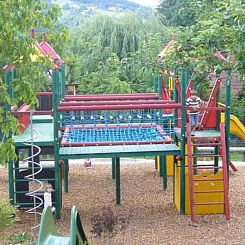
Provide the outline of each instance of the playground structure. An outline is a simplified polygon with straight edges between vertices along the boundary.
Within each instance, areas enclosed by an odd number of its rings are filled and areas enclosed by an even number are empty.
[[[169,91],[162,75],[154,78],[154,92],[138,94],[86,95],[65,95],[64,62],[47,43],[45,38],[41,44],[37,46],[43,54],[53,58],[57,62],[52,71],[52,92],[37,93],[39,97],[46,96],[52,97],[52,107],[45,111],[35,112],[31,119],[28,105],[22,105],[17,111],[13,112],[19,119],[23,134],[19,136],[14,136],[16,143],[16,152],[19,157],[23,150],[31,149],[22,143],[27,141],[31,133],[30,123],[39,130],[40,136],[34,139],[33,143],[41,148],[40,154],[35,156],[34,162],[40,162],[43,154],[54,154],[54,163],[43,167],[41,172],[35,178],[50,183],[55,191],[53,195],[53,203],[56,208],[56,217],[61,218],[62,196],[61,159],[64,164],[64,190],[68,193],[68,185],[69,159],[112,158],[112,177],[115,181],[116,189],[116,204],[120,204],[121,200],[120,185],[120,157],[155,156],[163,182],[163,190],[167,189],[167,172],[173,168],[174,182],[174,203],[181,214],[191,214],[191,218],[194,222],[197,214],[224,213],[227,220],[230,218],[228,190],[229,159],[229,149],[230,129],[234,127],[230,118],[230,73],[227,74],[226,89],[226,107],[218,106],[217,97],[221,79],[217,78],[209,99],[205,107],[201,108],[202,112],[200,123],[202,130],[198,131],[194,137],[190,135],[190,128],[186,114],[185,101],[194,85],[192,81],[188,84],[190,77],[188,70],[178,70],[171,79]],[[33,199],[25,196],[29,191],[29,181],[23,178],[31,171],[31,166],[25,166],[17,160],[9,162],[9,195],[11,203],[21,206],[33,206]],[[10,84],[16,69],[12,66],[7,66],[5,70],[5,84]],[[197,146],[215,146],[215,154],[198,154]],[[212,159],[213,163],[209,165],[199,165],[198,158],[208,157]],[[42,197],[42,190],[35,194]],[[220,113],[225,113],[223,120]],[[219,159],[223,160],[220,167]],[[238,130],[243,130],[240,125]]]

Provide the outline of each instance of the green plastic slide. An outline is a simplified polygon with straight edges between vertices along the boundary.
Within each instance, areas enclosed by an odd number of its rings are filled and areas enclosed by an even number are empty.
[[[69,236],[63,236],[59,235],[56,229],[56,228],[53,215],[51,211],[51,207],[45,207],[42,213],[41,222],[39,232],[37,245],[71,245],[84,244],[88,244],[87,239],[84,232],[79,214],[74,205],[71,211],[70,232]]]

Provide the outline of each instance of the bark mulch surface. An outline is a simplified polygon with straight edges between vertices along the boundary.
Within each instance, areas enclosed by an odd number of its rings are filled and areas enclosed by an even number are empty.
[[[163,184],[154,168],[154,162],[147,160],[123,159],[121,167],[121,190],[122,198],[121,205],[115,205],[115,183],[112,179],[111,174],[111,164],[92,164],[91,168],[86,168],[81,164],[71,164],[69,176],[69,193],[63,193],[63,199],[62,218],[56,221],[56,226],[60,234],[65,235],[69,234],[70,214],[70,210],[74,204],[79,211],[86,234],[89,239],[89,244],[96,245],[101,245],[105,244],[114,245],[135,245],[192,244],[245,244],[245,166],[238,166],[238,172],[230,174],[230,200],[231,220],[227,222],[224,215],[203,215],[197,216],[197,226],[191,226],[189,220],[189,216],[180,215],[173,202],[173,192],[172,177],[168,178],[168,187],[167,191],[163,192]],[[119,224],[117,227],[118,232],[111,238],[108,234],[96,238],[91,231],[92,229],[91,218],[96,214],[100,214],[102,209],[107,207],[112,209],[115,216],[126,221],[124,229],[120,229]],[[17,221],[13,226],[0,230],[0,245],[2,240],[10,234],[26,231],[30,232],[31,225],[35,225],[34,216],[26,213],[22,208],[17,213]],[[8,197],[8,178],[7,170],[0,168],[0,196]]]

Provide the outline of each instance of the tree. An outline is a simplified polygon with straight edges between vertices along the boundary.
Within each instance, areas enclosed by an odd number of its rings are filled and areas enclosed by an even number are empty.
[[[199,76],[205,76],[211,71],[215,71],[218,75],[223,70],[229,69],[235,71],[241,79],[245,79],[245,64],[244,60],[245,54],[244,44],[245,34],[245,3],[241,0],[227,0],[221,1],[215,0],[211,1],[207,0],[197,1],[191,0],[190,5],[195,15],[197,21],[195,25],[186,28],[182,27],[176,29],[175,36],[175,42],[171,50],[166,57],[165,62],[165,66],[173,65],[181,67],[185,67],[191,63],[199,74]],[[222,53],[225,58],[222,61],[219,57],[218,53]]]
[[[163,16],[167,25],[174,27],[182,26],[186,27],[195,24],[195,16],[190,5],[191,0],[162,0],[157,9],[159,13],[161,13]]]
[[[35,48],[35,40],[31,39],[29,33],[31,28],[34,27],[38,30],[47,30],[51,42],[55,40],[55,48],[61,51],[62,47],[60,40],[63,39],[65,32],[63,27],[57,26],[57,17],[59,13],[58,7],[54,5],[47,5],[43,0],[25,0],[21,1],[13,0],[8,0],[4,1],[0,1],[1,16],[0,21],[0,33],[1,31],[0,42],[1,49],[0,56],[0,64],[2,69],[6,65],[15,65],[16,69],[16,76],[11,82],[9,86],[4,83],[4,76],[3,71],[1,68],[0,85],[1,94],[0,99],[0,134],[1,138],[0,147],[0,154],[1,164],[5,164],[9,159],[13,159],[15,156],[14,142],[11,138],[11,133],[18,134],[18,123],[8,110],[11,106],[17,106],[18,102],[22,101],[33,106],[37,105],[37,100],[35,94],[36,88],[43,82],[44,72],[44,67],[50,64],[48,60],[40,56]],[[8,88],[11,87],[15,95],[14,98],[8,94]],[[36,54],[36,59],[34,63],[31,57]]]

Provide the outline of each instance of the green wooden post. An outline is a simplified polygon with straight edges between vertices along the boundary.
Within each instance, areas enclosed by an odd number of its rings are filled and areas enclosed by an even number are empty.
[[[185,129],[186,121],[186,109],[185,105],[186,97],[185,99],[186,83],[186,79],[185,81],[186,76],[186,72],[183,70],[181,70],[181,103],[182,107],[181,112],[181,136],[180,140],[181,144],[180,154],[181,156],[181,164],[180,169],[181,167],[180,174],[180,212],[181,214],[185,214],[185,150],[186,140],[185,135],[186,127]]]
[[[66,91],[65,82],[65,64],[61,64],[61,99],[64,99],[65,93],[66,92],[65,89]]]
[[[226,142],[226,147],[227,165],[228,177],[229,175],[229,170],[230,152],[230,118],[230,114],[231,96],[231,70],[228,70],[226,73],[226,109],[225,118],[225,122],[226,128],[225,126]]]
[[[118,157],[114,158],[116,159],[116,170],[115,168],[116,172],[115,170],[116,186],[116,204],[120,205],[121,201],[121,197],[120,182],[120,158]]]
[[[53,98],[53,115],[54,135],[54,151],[55,171],[55,190],[56,210],[56,218],[60,220],[61,214],[61,190],[60,186],[61,186],[60,182],[61,182],[60,178],[59,167],[59,138],[58,134],[59,126],[59,116],[57,109],[59,101],[59,71],[60,70],[57,69],[53,70],[52,82]]]
[[[14,198],[14,173],[13,175],[14,171],[13,168],[14,162],[13,160],[9,160],[8,163],[8,176],[9,192],[9,196],[10,204],[12,204],[13,205],[15,201]],[[8,87],[7,90],[10,97],[12,94],[12,92],[10,88],[10,84],[12,77],[11,70],[4,69],[4,82],[7,86]],[[11,110],[11,108],[9,104],[6,104],[5,107],[6,112]]]
[[[154,92],[157,93],[158,91],[158,82],[157,78],[159,78],[155,75],[153,79]]]
[[[64,161],[64,191],[67,192],[68,192],[69,185],[68,178],[69,174],[68,176],[69,166],[69,161],[70,160],[66,159]]]
[[[13,171],[13,167],[14,161],[12,160],[11,159],[8,163],[8,176],[9,192],[9,196],[10,204],[13,205],[14,205],[14,182]]]
[[[113,156],[112,161],[112,179],[115,179],[115,166],[116,160]]]
[[[158,77],[158,88],[159,98],[161,101],[162,97],[162,77],[160,74]]]
[[[167,188],[167,175],[166,160],[166,156],[164,155],[160,155],[160,176],[164,177],[163,178],[163,187],[165,191]]]

